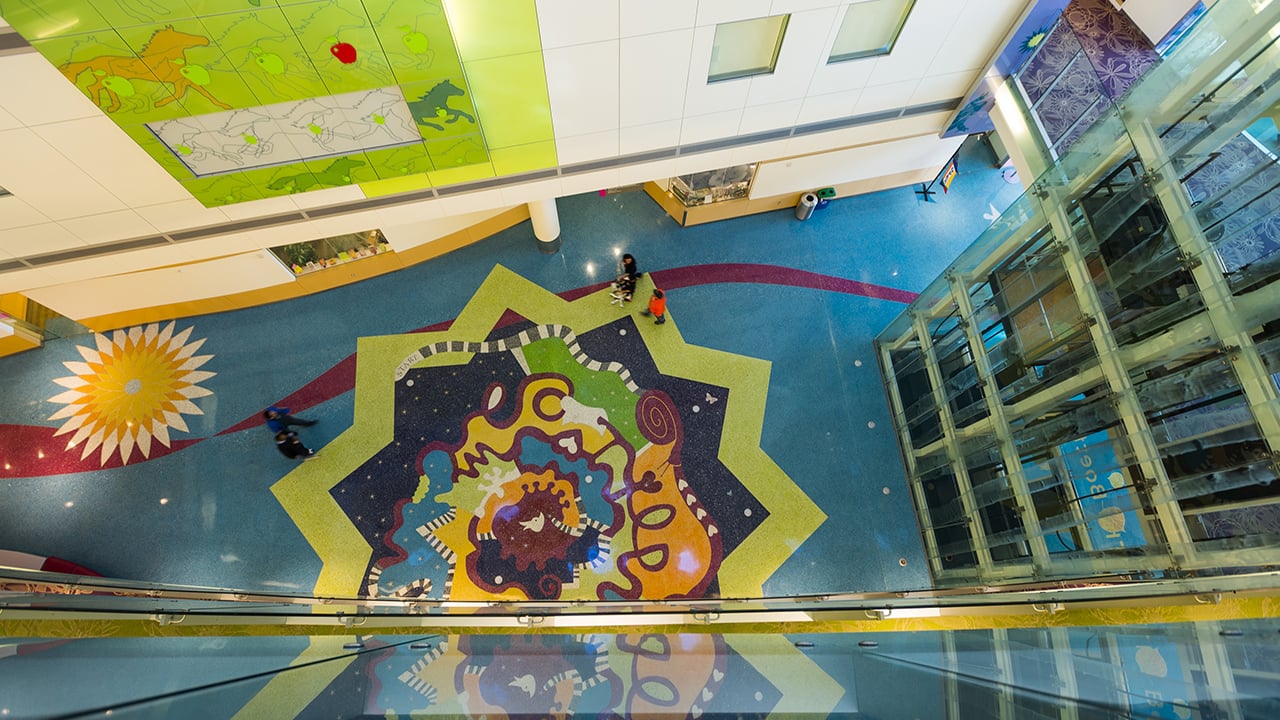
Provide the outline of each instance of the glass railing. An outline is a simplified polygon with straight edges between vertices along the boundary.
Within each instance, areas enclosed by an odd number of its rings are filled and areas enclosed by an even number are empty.
[[[1276,347],[1280,347],[1280,79],[1280,3],[1220,0],[1201,18],[1174,51],[1098,118],[1055,164],[878,337],[893,415],[900,428],[931,571],[941,586],[1089,577],[1110,573],[1148,578],[1243,572],[1280,566],[1280,425]]]
[[[1082,606],[1102,602],[1180,602],[1192,597],[1220,597],[1225,594],[1246,594],[1280,587],[1280,572],[1245,573],[1227,576],[1141,580],[1111,576],[1060,582],[968,586],[941,590],[821,594],[750,598],[717,598],[616,601],[483,600],[479,601],[351,596],[323,596],[298,592],[245,592],[231,589],[159,584],[35,571],[0,568],[0,619],[73,617],[148,620],[162,625],[203,622],[197,618],[251,619],[259,616],[275,623],[289,616],[316,623],[396,626],[491,624],[497,626],[528,626],[531,618],[554,626],[558,617],[593,626],[766,621],[804,623],[840,617],[915,617],[995,607],[1040,612],[1043,606]]]
[[[377,634],[281,637],[108,637],[49,640],[12,637],[1,641],[0,713],[9,718],[132,718],[613,717],[660,718],[933,718],[955,720],[1010,718],[1275,718],[1280,710],[1280,640],[1274,619],[1245,619],[1117,627],[1103,624],[1072,627],[983,628],[890,633],[861,630],[815,634],[664,632]]]

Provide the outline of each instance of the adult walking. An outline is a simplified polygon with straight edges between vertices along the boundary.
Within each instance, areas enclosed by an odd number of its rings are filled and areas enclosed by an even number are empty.
[[[292,416],[288,407],[274,406],[264,409],[263,416],[267,426],[273,433],[277,433],[291,426],[305,427],[314,425],[316,421],[299,418]]]
[[[315,451],[304,446],[294,431],[283,429],[275,433],[275,440],[277,448],[281,454],[288,458],[296,460],[305,460],[315,456]]]

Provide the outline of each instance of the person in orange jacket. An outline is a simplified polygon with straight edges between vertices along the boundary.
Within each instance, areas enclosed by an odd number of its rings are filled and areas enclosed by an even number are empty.
[[[665,316],[666,306],[665,295],[663,291],[658,289],[654,289],[648,304],[648,308],[640,312],[647,317],[651,315],[655,317],[655,324],[661,324],[665,323]]]

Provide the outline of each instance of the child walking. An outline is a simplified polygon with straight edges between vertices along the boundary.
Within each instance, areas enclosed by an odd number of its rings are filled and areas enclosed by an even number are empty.
[[[666,306],[665,295],[663,291],[659,289],[654,289],[648,304],[648,308],[640,311],[644,316],[648,316],[652,315],[655,319],[655,324],[662,324],[666,322],[665,317]]]

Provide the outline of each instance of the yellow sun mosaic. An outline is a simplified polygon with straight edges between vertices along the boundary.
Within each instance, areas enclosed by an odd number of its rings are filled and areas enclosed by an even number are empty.
[[[189,432],[183,416],[204,414],[192,399],[213,394],[198,384],[217,374],[201,369],[214,355],[195,355],[206,340],[189,341],[193,327],[175,333],[173,321],[162,327],[157,323],[94,335],[96,347],[77,346],[83,361],[63,362],[72,375],[53,379],[56,384],[68,389],[48,400],[64,406],[48,419],[64,421],[54,436],[73,433],[66,446],[68,451],[81,446],[81,460],[100,448],[100,463],[104,465],[117,450],[122,463],[128,463],[135,451],[149,458],[153,440],[167,447],[170,442],[170,429]]]

